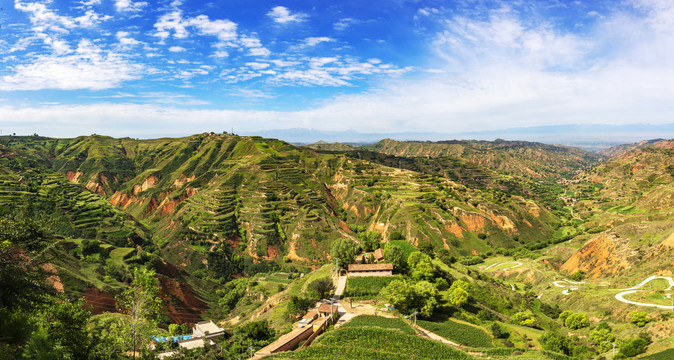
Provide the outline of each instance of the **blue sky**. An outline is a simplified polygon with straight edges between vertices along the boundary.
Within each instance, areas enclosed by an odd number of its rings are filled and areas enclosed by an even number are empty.
[[[597,124],[674,123],[674,1],[656,0],[630,1],[426,1],[422,0],[348,1],[175,1],[94,0],[66,1],[8,0],[0,12],[0,128],[4,133],[37,134],[64,137],[94,133],[138,137],[177,136],[207,131],[252,132],[271,129],[308,128],[330,131],[352,129],[362,132],[433,132],[454,133],[531,126],[592,123]]]

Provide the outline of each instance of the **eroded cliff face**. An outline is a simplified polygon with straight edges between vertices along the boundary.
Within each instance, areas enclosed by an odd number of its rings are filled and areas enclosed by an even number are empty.
[[[561,266],[560,270],[568,272],[570,274],[580,271],[585,273],[586,277],[593,278],[605,277],[615,275],[632,266],[630,258],[639,252],[631,246],[629,239],[621,237],[611,232],[606,232],[595,236],[590,240],[580,249],[575,253]]]

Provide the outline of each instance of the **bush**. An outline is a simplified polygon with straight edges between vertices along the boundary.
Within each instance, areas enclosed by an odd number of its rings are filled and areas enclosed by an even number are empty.
[[[331,279],[328,277],[320,278],[313,281],[308,285],[308,290],[316,297],[314,298],[320,299],[327,298],[331,293],[335,289]]]
[[[587,314],[578,313],[574,313],[570,315],[565,319],[565,326],[570,329],[575,330],[583,328],[589,326],[589,322]]]
[[[535,322],[535,318],[533,314],[530,310],[526,310],[526,311],[515,313],[511,318],[511,320],[515,323],[519,325],[526,326],[532,326]]]
[[[630,321],[639,327],[644,327],[649,321],[648,317],[646,312],[636,311],[634,311],[629,314],[630,318]]]
[[[622,357],[633,357],[640,354],[645,353],[647,345],[647,341],[642,338],[637,338],[635,339],[627,340],[620,345],[620,350],[618,355]]]
[[[509,337],[510,333],[503,327],[497,323],[495,321],[490,327],[490,329],[492,333],[495,338],[500,338],[505,339]]]
[[[556,331],[552,332],[548,332],[542,335],[539,341],[544,349],[564,354],[565,355],[571,355],[572,351],[572,343],[571,338],[563,335]]]

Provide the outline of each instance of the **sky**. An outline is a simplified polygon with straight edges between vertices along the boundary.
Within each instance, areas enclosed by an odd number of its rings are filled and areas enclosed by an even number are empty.
[[[3,136],[10,133],[68,137],[92,134],[146,138],[216,132],[252,133],[259,131],[296,128],[385,133],[424,132],[453,133],[487,131],[507,128],[573,124],[674,124],[674,0],[593,1],[371,0],[322,1],[84,0],[6,0],[0,3],[0,124]]]

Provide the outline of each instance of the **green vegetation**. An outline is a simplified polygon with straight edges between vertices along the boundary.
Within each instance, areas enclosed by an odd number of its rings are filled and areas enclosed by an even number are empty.
[[[366,277],[348,277],[347,282],[346,289],[342,297],[349,297],[355,299],[371,299],[377,297],[383,288],[389,285],[393,281],[402,279],[400,276],[393,276],[381,277],[370,276]]]
[[[482,329],[473,325],[469,325],[455,321],[449,320],[442,322],[434,322],[419,320],[418,325],[447,339],[466,346],[480,348],[488,348],[493,347],[492,342],[492,338]]]
[[[307,349],[276,355],[271,359],[306,359],[317,360],[343,358],[358,360],[398,360],[414,358],[421,359],[470,359],[470,356],[447,345],[431,340],[393,330],[384,329],[373,327],[348,327],[329,332],[317,339],[316,343]]]
[[[417,333],[409,324],[402,320],[397,318],[389,318],[380,316],[368,315],[359,315],[343,325],[342,328],[357,327],[374,327],[398,330],[406,334],[414,335]]]

